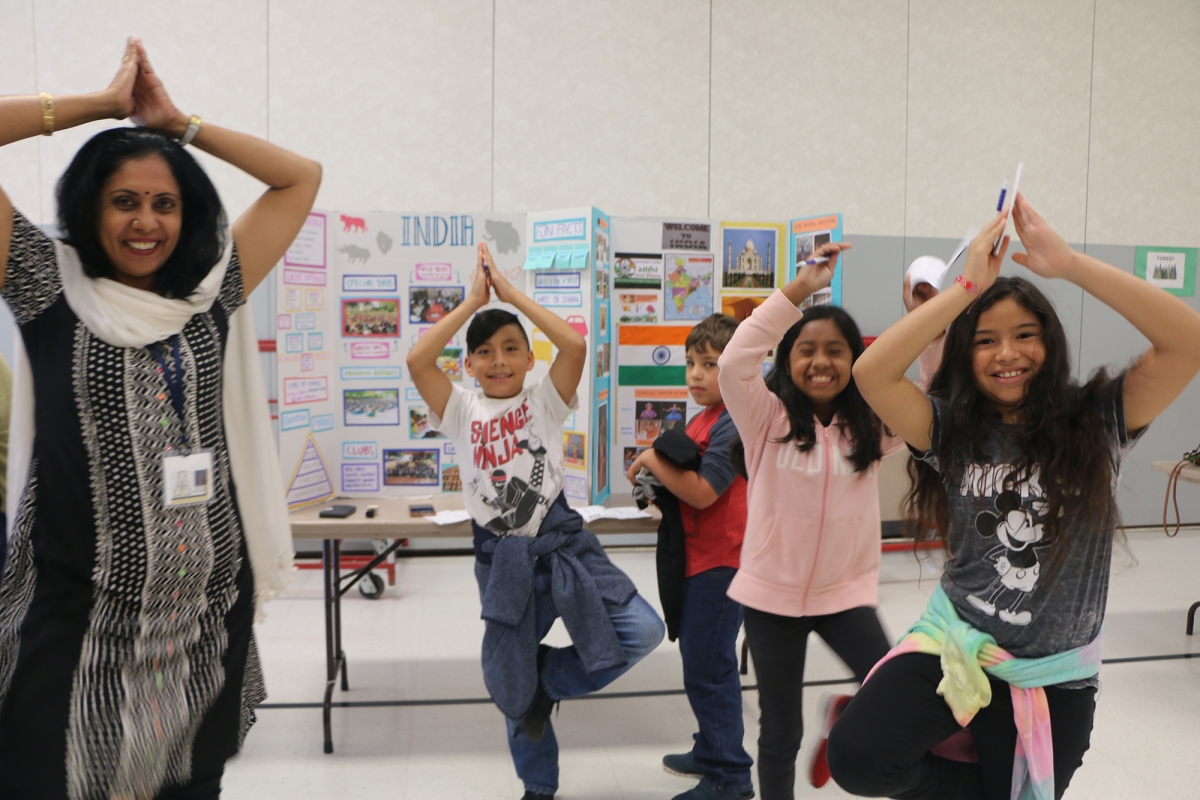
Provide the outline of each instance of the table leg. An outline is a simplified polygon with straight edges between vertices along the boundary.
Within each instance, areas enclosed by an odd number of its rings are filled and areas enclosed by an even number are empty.
[[[1196,602],[1191,605],[1188,612],[1186,631],[1186,635],[1193,635],[1194,631],[1195,616],[1198,609],[1200,609],[1200,602]]]
[[[336,646],[337,657],[340,662],[341,686],[342,691],[348,691],[347,666],[342,641],[341,599],[343,592],[340,585],[340,540],[334,540],[334,546],[335,603],[334,607]]]
[[[337,661],[335,650],[333,604],[337,596],[336,575],[334,568],[333,540],[325,539],[322,544],[322,558],[324,586],[324,599],[327,676],[323,705],[324,751],[327,755],[333,753],[331,722],[331,705],[334,686],[337,675]]]

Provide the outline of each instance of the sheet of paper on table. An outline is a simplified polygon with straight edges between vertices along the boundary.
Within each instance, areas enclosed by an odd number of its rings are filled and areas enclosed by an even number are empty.
[[[607,519],[622,520],[651,518],[652,515],[631,506],[627,507],[607,508],[601,505],[591,505],[573,509],[583,517],[584,523],[590,523],[598,519]]]
[[[470,519],[470,515],[468,511],[464,510],[443,510],[431,516],[427,517],[427,519],[437,525],[442,526],[464,522]]]

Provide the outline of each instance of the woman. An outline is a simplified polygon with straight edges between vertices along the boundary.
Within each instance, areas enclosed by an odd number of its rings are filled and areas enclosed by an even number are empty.
[[[5,792],[22,798],[217,797],[225,760],[235,753],[264,694],[251,629],[256,604],[283,587],[290,555],[277,478],[272,486],[270,445],[262,442],[261,380],[232,370],[253,361],[245,311],[234,313],[280,258],[306,219],[320,182],[320,165],[260,140],[187,117],[175,108],[137,40],[129,40],[120,70],[106,90],[82,96],[0,97],[0,145],[101,119],[132,117],[144,127],[104,130],[81,148],[59,182],[58,201],[63,242],[52,241],[26,220],[0,190],[0,291],[17,319],[32,381],[32,409],[14,413],[13,434],[33,439],[20,463],[28,467],[11,485],[16,513],[0,595],[0,766]],[[265,182],[269,188],[233,225],[229,236],[216,190],[184,146],[189,143]]]

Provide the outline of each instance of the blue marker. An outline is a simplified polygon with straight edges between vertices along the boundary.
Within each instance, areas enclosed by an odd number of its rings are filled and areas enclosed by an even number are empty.
[[[996,210],[999,213],[1003,208],[1004,202],[1006,195],[1008,182],[1007,177],[1002,184],[1002,186]]]
[[[801,261],[797,263],[797,266],[810,265],[814,265],[828,262],[830,258],[822,256],[823,257],[817,257],[810,259]]]

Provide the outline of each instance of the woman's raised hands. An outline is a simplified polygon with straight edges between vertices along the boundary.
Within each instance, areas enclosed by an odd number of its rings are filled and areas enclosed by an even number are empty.
[[[132,97],[134,106],[131,115],[136,123],[150,128],[168,133],[178,138],[186,131],[187,119],[173,104],[161,80],[154,70],[140,40],[133,40],[136,50],[136,80],[133,87]]]
[[[133,37],[128,37],[121,65],[106,91],[112,106],[111,117],[118,119],[125,119],[133,113],[135,105],[133,97],[133,93],[138,71],[139,61],[139,41]]]

